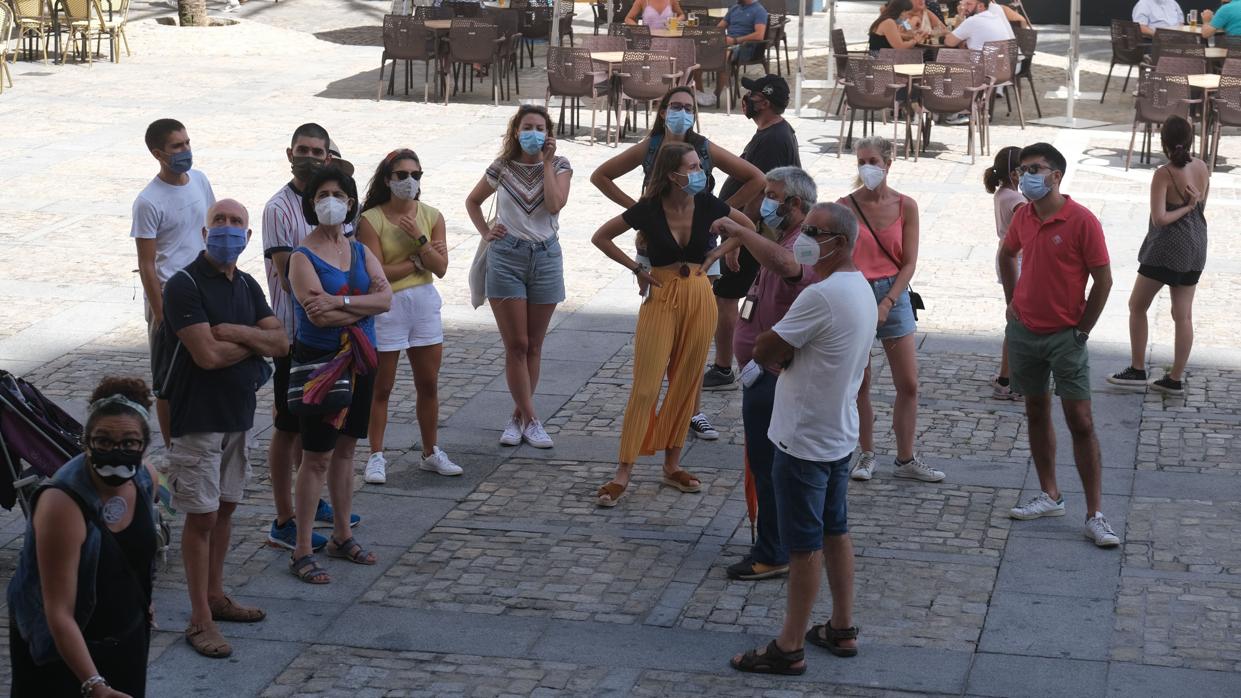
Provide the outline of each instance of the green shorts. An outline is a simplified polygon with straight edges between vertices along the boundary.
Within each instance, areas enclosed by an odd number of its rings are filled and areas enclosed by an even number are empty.
[[[1011,388],[1022,395],[1042,395],[1048,393],[1048,378],[1055,375],[1055,394],[1063,399],[1080,400],[1091,400],[1088,348],[1076,341],[1073,327],[1052,334],[1042,335],[1034,333],[1019,322],[1010,320],[1007,325],[1006,334],[1008,345]]]

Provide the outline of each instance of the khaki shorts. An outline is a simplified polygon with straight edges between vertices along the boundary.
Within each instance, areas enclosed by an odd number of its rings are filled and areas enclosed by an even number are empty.
[[[1010,320],[1007,325],[1006,336],[1008,342],[1011,389],[1023,395],[1043,395],[1048,393],[1049,378],[1054,376],[1055,394],[1063,399],[1076,400],[1091,400],[1091,394],[1088,348],[1075,340],[1075,330],[1070,328],[1049,335],[1040,335],[1032,332],[1019,322]]]
[[[219,510],[219,502],[238,503],[242,500],[250,472],[247,454],[247,431],[227,433],[194,433],[172,438],[171,447],[168,454],[168,473],[174,509],[192,514],[210,513]]]

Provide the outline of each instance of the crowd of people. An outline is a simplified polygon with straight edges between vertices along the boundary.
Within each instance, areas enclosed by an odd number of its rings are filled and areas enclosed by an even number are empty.
[[[235,199],[217,199],[205,175],[195,168],[187,127],[162,118],[148,127],[145,141],[159,171],[134,202],[132,228],[146,300],[153,380],[106,378],[91,396],[82,454],[65,465],[38,496],[9,596],[14,689],[18,695],[141,696],[149,635],[154,549],[150,539],[156,476],[142,461],[152,442],[151,408],[167,448],[171,505],[186,516],[180,544],[191,610],[184,638],[199,654],[220,659],[233,652],[218,623],[259,623],[266,614],[228,596],[224,571],[233,515],[251,474],[247,446],[260,387],[272,380],[274,429],[267,455],[275,509],[268,542],[290,550],[289,571],[305,583],[333,581],[318,553],[353,564],[376,565],[376,556],[353,532],[362,517],[353,511],[354,455],[359,438],[369,440],[365,482],[385,483],[384,434],[402,352],[412,368],[423,469],[448,477],[463,471],[438,444],[438,379],[444,339],[436,281],[450,270],[445,217],[422,197],[423,162],[411,148],[395,148],[376,164],[364,197],[328,131],[311,122],[294,129],[286,153],[292,178],[265,204],[261,226],[267,289],[236,265],[251,240],[250,212]],[[687,86],[664,95],[651,133],[595,170],[589,181],[625,210],[599,227],[591,241],[601,252],[633,274],[642,297],[635,333],[633,376],[614,477],[594,494],[598,507],[618,507],[629,488],[638,456],[663,452],[662,483],[681,492],[698,492],[705,483],[679,463],[686,438],[719,436],[699,407],[701,389],[741,386],[746,458],[759,501],[756,542],[726,573],[733,579],[758,580],[789,575],[787,617],[778,639],[731,661],[741,671],[804,673],[806,641],[844,658],[858,653],[846,489],[877,474],[870,348],[877,340],[885,354],[895,393],[893,476],[932,484],[948,477],[922,460],[917,448],[918,368],[914,336],[921,300],[911,287],[918,260],[920,220],[915,198],[891,188],[892,144],[879,136],[858,141],[853,189],[831,202],[800,164],[795,129],[781,116],[790,101],[787,82],[772,74],[745,83],[744,112],[757,128],[742,154],[734,155],[694,130],[697,95]],[[1009,512],[1022,520],[1067,513],[1056,479],[1050,388],[1060,397],[1086,499],[1084,535],[1102,548],[1121,542],[1100,510],[1102,461],[1092,422],[1088,339],[1111,289],[1110,259],[1101,224],[1091,212],[1059,190],[1068,163],[1051,144],[1001,148],[983,180],[995,203],[998,275],[1009,305],[994,397],[1024,400],[1040,493]],[[544,107],[524,105],[510,118],[499,153],[464,200],[481,242],[470,273],[475,297],[489,303],[505,350],[504,372],[513,404],[498,432],[500,444],[554,447],[535,406],[545,335],[565,291],[559,216],[570,200],[573,167],[558,151],[552,121]],[[1145,388],[1146,310],[1162,285],[1172,288],[1177,361],[1154,390],[1182,391],[1192,334],[1189,306],[1205,260],[1207,168],[1190,153],[1191,125],[1173,117],[1160,134],[1169,163],[1154,173],[1151,223],[1130,305],[1133,361],[1111,381]],[[823,564],[832,594],[832,617],[809,626]],[[641,166],[642,190],[626,193],[616,179]],[[630,230],[638,231],[632,252],[615,241]],[[716,167],[727,176],[716,195]]]

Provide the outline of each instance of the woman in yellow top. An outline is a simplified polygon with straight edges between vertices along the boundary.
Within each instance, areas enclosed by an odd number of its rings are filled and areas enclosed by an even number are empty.
[[[382,484],[386,481],[386,462],[383,452],[389,400],[394,384],[400,352],[405,351],[412,368],[416,393],[416,413],[421,435],[422,468],[443,475],[460,475],[463,471],[437,446],[438,404],[438,377],[442,359],[443,334],[440,311],[443,302],[433,285],[433,275],[442,278],[448,266],[444,219],[438,210],[420,201],[420,181],[423,173],[418,155],[410,149],[398,149],[388,154],[379,165],[371,181],[357,229],[357,238],[380,260],[393,292],[391,310],[375,317],[379,363],[375,381],[368,432],[371,454],[363,477],[367,483]]]

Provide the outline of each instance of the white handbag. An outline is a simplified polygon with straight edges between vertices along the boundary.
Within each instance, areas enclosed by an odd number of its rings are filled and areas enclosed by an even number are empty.
[[[486,297],[487,258],[490,242],[480,236],[480,240],[470,268],[468,280],[472,306],[476,309],[485,303]]]

